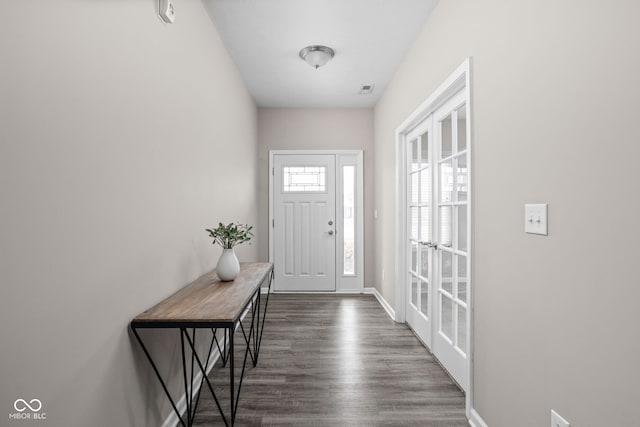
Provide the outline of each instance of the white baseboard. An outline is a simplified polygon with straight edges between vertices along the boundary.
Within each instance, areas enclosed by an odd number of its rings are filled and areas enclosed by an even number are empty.
[[[472,408],[470,411],[470,416],[469,423],[471,427],[488,427],[488,426],[483,420],[477,412]]]
[[[363,291],[366,294],[373,294],[377,299],[381,305],[389,315],[391,319],[395,321],[396,317],[395,316],[395,311],[379,292],[375,287],[365,287]]]

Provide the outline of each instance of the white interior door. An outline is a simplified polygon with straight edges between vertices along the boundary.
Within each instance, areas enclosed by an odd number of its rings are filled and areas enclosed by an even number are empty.
[[[273,219],[275,291],[336,291],[336,232],[335,155],[293,155],[279,154],[274,156],[273,171]]]
[[[434,189],[434,200],[437,204],[435,227],[437,253],[435,286],[437,293],[434,303],[436,323],[433,350],[435,355],[463,389],[467,389],[469,379],[468,364],[468,346],[469,313],[468,296],[469,248],[470,224],[468,204],[469,178],[468,172],[467,107],[465,95],[462,91],[451,99],[435,112],[433,118],[436,146],[436,163],[437,171]]]
[[[430,117],[409,134],[407,140],[407,195],[408,207],[407,211],[408,237],[407,242],[408,246],[407,285],[407,294],[406,320],[418,336],[428,347],[432,347],[432,309],[431,304],[433,268],[432,217],[433,219],[432,186],[433,180],[431,162],[432,143],[431,132],[432,123]]]

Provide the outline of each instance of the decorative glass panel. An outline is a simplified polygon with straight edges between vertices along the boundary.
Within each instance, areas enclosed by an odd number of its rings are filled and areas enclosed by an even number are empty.
[[[297,167],[285,166],[283,169],[283,192],[326,192],[326,166],[315,166]]]
[[[343,231],[342,235],[343,239],[343,275],[355,275],[355,185],[355,166],[349,165],[345,165],[342,170],[343,186]]]

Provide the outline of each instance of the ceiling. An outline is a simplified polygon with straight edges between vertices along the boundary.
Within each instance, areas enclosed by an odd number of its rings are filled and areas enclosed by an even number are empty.
[[[248,88],[259,107],[328,108],[372,107],[379,99],[400,62],[438,0],[203,0],[209,14]],[[335,57],[326,65],[316,70],[299,58],[298,53],[302,48],[313,44],[327,45],[336,51]],[[363,84],[375,84],[373,93],[366,95],[358,94]]]

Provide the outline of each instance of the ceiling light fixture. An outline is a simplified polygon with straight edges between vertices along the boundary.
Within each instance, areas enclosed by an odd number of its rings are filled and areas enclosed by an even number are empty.
[[[311,66],[317,69],[322,66],[323,66],[333,58],[335,54],[334,50],[326,46],[316,45],[311,45],[313,46],[308,46],[302,49],[299,53],[300,58],[307,62]]]

